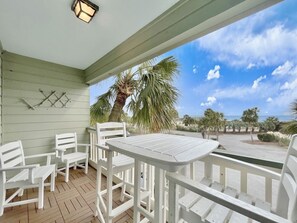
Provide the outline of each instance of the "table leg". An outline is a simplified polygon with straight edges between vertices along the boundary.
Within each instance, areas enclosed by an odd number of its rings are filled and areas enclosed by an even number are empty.
[[[140,221],[140,214],[139,210],[140,204],[140,190],[141,172],[141,162],[135,159],[134,177],[134,205],[133,222],[135,223],[139,223]]]
[[[154,209],[155,209],[154,219],[154,223],[160,223],[164,222],[163,215],[163,209],[164,193],[164,170],[161,169],[157,167],[155,167],[155,205]]]

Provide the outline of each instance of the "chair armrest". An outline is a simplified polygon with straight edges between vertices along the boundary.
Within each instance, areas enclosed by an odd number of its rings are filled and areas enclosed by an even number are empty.
[[[28,179],[33,185],[34,183],[33,169],[34,169],[40,166],[39,164],[35,164],[33,165],[18,166],[6,168],[2,168],[1,167],[0,172],[7,171],[19,170],[23,170],[28,169]]]
[[[171,173],[167,172],[166,176],[169,181],[181,186],[191,191],[217,203],[230,209],[241,214],[260,222],[275,223],[279,223],[281,222],[286,223],[290,223],[290,221],[272,213],[266,211],[254,206],[237,199],[229,196],[221,192],[214,189],[208,187],[198,182],[185,177],[181,175],[175,173]]]
[[[56,150],[61,152],[65,152],[66,150],[67,149],[59,148],[53,148]]]
[[[18,166],[6,168],[0,168],[0,172],[5,171],[19,170],[22,169],[20,170],[25,169],[32,169],[36,168],[40,166],[39,164],[36,164],[32,165]]]
[[[105,150],[109,150],[109,147],[105,145],[101,145],[97,144],[95,146],[99,149]]]
[[[223,165],[226,167],[236,169],[239,167],[246,169],[248,173],[252,173],[253,174],[271,178],[271,179],[280,180],[281,174],[278,173],[265,168],[260,167],[256,165],[245,162],[228,157],[216,154],[210,154],[210,155],[202,159],[202,161],[205,160],[205,162],[211,163],[217,165]]]
[[[40,154],[25,156],[25,159],[28,159],[42,157],[47,157],[46,165],[50,165],[51,163],[51,156],[53,156],[56,154],[54,153],[43,153],[45,154]]]
[[[89,152],[90,144],[77,144],[77,146],[79,146],[83,147],[84,145],[85,149],[85,153],[88,153]]]

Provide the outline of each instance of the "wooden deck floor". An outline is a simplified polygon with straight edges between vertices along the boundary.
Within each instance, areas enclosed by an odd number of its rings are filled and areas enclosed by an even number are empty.
[[[43,223],[41,222],[48,223],[52,222],[59,223],[83,223],[87,222],[98,223],[101,221],[94,217],[95,205],[95,200],[96,170],[90,167],[87,176],[81,169],[75,170],[71,169],[70,174],[70,179],[68,183],[65,184],[63,176],[58,175],[56,179],[56,186],[54,192],[50,192],[48,186],[46,189],[44,207],[43,209],[37,209],[37,204],[35,203],[5,209],[3,215],[0,219],[0,223]],[[116,218],[112,221],[118,223],[132,222],[133,212],[131,209]],[[30,189],[25,192],[23,196],[17,199],[36,197],[37,189]],[[120,190],[116,190],[113,197],[114,201],[112,206],[116,206],[121,203],[119,200],[120,194]],[[104,187],[107,178],[103,177],[102,182]]]

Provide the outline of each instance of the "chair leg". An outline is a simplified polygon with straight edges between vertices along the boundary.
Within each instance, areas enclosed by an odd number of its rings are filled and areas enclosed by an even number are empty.
[[[96,189],[97,192],[96,197],[96,207],[97,207],[95,212],[95,216],[98,216],[98,214],[100,215],[100,212],[99,214],[98,212],[98,208],[100,211],[100,201],[99,196],[102,196],[100,195],[101,189],[101,180],[102,176],[101,171],[101,165],[98,163],[100,162],[98,159],[97,168]],[[101,219],[100,221],[102,221]]]
[[[106,216],[106,223],[112,223],[111,212],[112,214],[112,180],[113,176],[112,161],[112,152],[108,150],[107,151],[107,180],[106,184],[107,190],[107,194],[106,198],[107,202],[107,212],[105,218]]]
[[[65,182],[68,182],[69,180],[69,164],[67,161],[66,165],[65,174]]]
[[[55,189],[55,174],[56,176],[55,171],[53,171],[51,175],[50,192],[51,191],[52,193]]]
[[[126,188],[126,179],[127,181],[126,176],[126,171],[123,171],[123,175],[122,182],[123,180],[123,185],[121,189],[121,193],[120,200],[122,203],[124,200],[124,199]]]
[[[59,163],[57,157],[55,160],[55,176],[57,176],[58,170],[58,165]]]
[[[2,216],[4,211],[4,207],[6,196],[6,190],[4,185],[3,184],[2,191],[0,191],[0,216]]]
[[[77,162],[75,162],[74,165],[74,170],[78,169],[77,168]]]
[[[24,190],[25,189],[21,189],[18,195],[19,197],[22,196],[23,196]]]
[[[38,209],[42,209],[44,204],[44,181],[40,181],[39,183],[38,198]]]
[[[88,158],[86,158],[85,165],[85,174],[89,173],[88,172]]]

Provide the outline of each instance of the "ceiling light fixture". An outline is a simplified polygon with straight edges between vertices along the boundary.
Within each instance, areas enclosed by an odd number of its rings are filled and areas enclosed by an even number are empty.
[[[81,19],[82,20],[87,23],[89,23],[95,14],[99,9],[99,7],[93,3],[87,0],[74,0],[72,7],[72,9],[74,12],[77,18]]]

